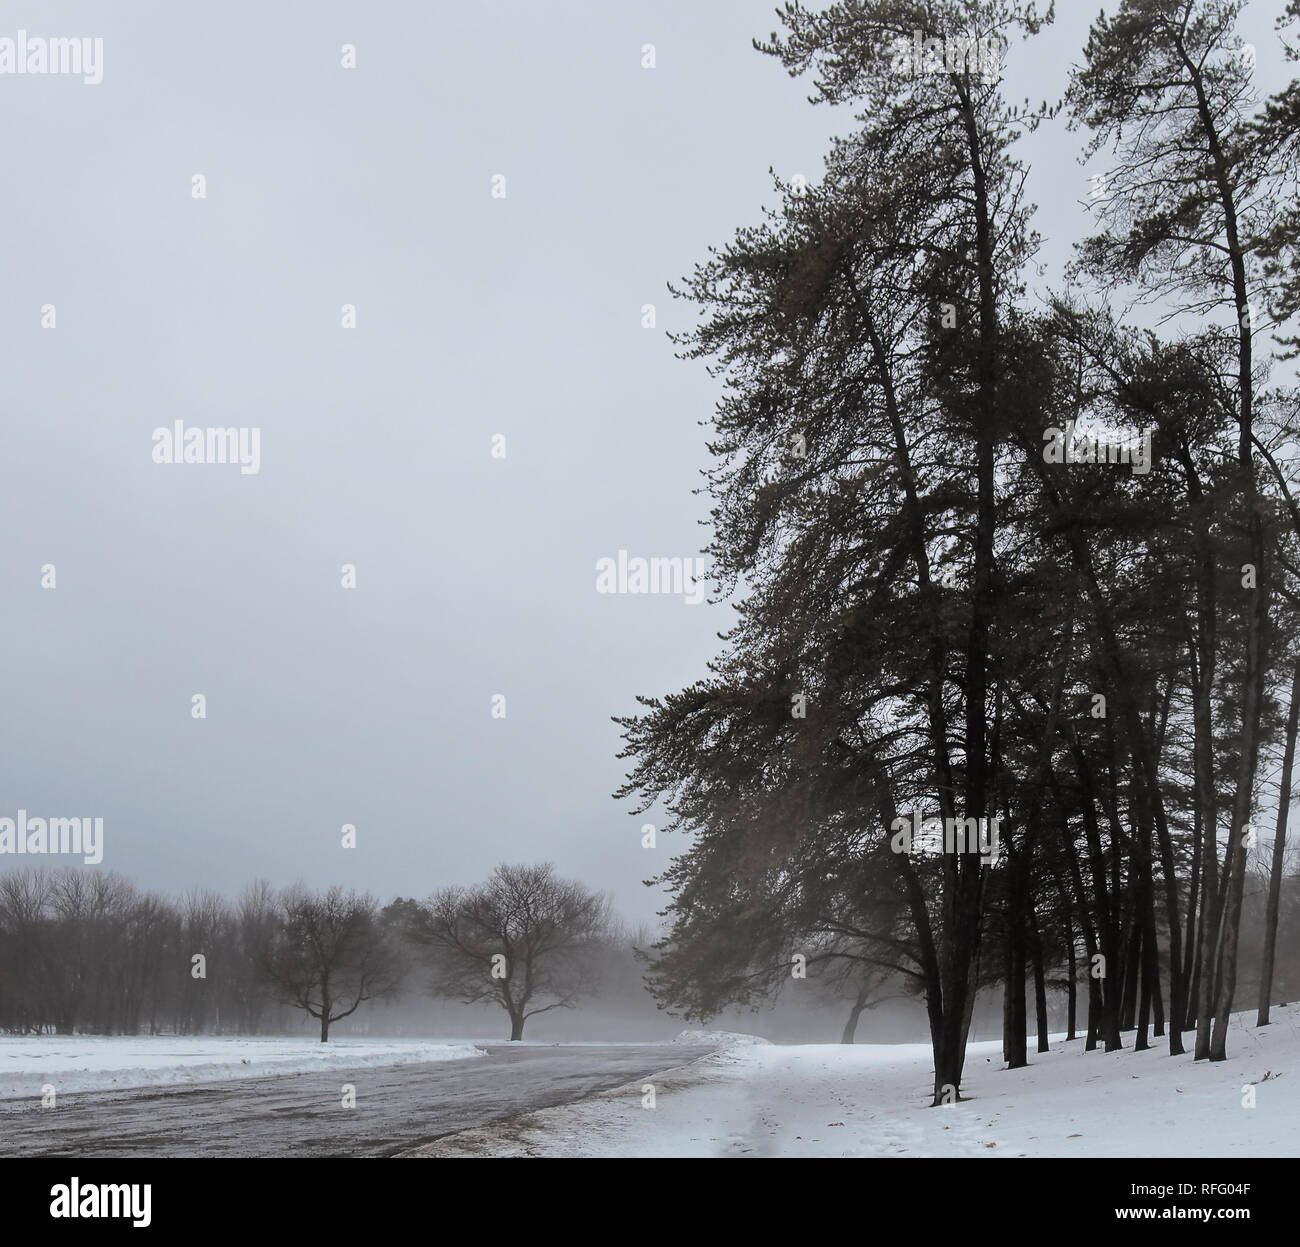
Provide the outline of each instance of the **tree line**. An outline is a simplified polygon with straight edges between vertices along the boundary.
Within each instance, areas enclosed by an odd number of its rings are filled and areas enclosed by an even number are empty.
[[[319,1024],[320,1042],[328,1042],[331,1025],[351,1016],[364,1004],[422,990],[438,998],[499,1005],[510,1018],[510,1040],[521,1040],[527,1019],[554,1009],[570,1009],[598,991],[605,973],[627,948],[630,936],[615,921],[608,898],[557,874],[551,865],[499,865],[483,884],[442,889],[423,901],[399,898],[383,907],[372,895],[336,886],[315,892],[300,885],[278,890],[259,880],[232,901],[214,892],[194,889],[175,900],[138,888],[120,875],[95,870],[30,868],[0,875],[0,1031],[16,1034],[276,1033],[285,1031],[297,1011]]]
[[[673,292],[699,310],[698,325],[675,338],[683,358],[704,361],[723,385],[710,436],[711,557],[718,598],[733,597],[736,615],[708,677],[619,718],[636,814],[659,807],[690,840],[663,875],[672,930],[656,947],[649,981],[663,1005],[695,1018],[766,999],[808,964],[845,976],[859,1012],[885,984],[925,1001],[934,1056],[933,1103],[957,1099],[977,992],[1002,991],[1004,1056],[1012,1069],[1027,1063],[1029,991],[1045,1049],[1048,989],[1057,982],[1086,994],[1086,1046],[1144,1048],[1163,1035],[1171,1052],[1223,1061],[1243,961],[1254,977],[1258,1023],[1269,1022],[1280,913],[1296,901],[1284,843],[1300,689],[1300,512],[1295,465],[1298,405],[1290,325],[1300,304],[1300,83],[1261,99],[1235,0],[1127,0],[1096,20],[1056,103],[1009,103],[1000,74],[939,50],[998,41],[1025,57],[1050,14],[1020,0],[847,0],[816,12],[787,3],[780,30],[755,47],[810,83],[812,101],[851,110],[854,128],[831,146],[819,181],[773,179],[779,205],[709,254]],[[1058,115],[1081,137],[1080,157],[1103,169],[1078,194],[1092,215],[1062,290],[1027,293],[1040,241],[1017,144]],[[999,827],[996,856],[967,841],[900,845],[897,828]],[[1300,0],[1292,0],[1277,23],[1284,42],[1300,19]],[[925,48],[922,64],[899,65],[901,45]],[[1266,893],[1252,918],[1251,872]]]

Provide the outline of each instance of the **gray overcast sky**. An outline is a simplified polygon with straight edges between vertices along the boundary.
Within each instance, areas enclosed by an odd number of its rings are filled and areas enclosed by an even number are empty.
[[[630,0],[624,3],[0,3],[0,36],[102,36],[104,81],[0,75],[7,138],[0,331],[7,346],[0,557],[0,815],[104,816],[105,865],[149,887],[238,889],[254,876],[416,895],[485,875],[498,860],[544,860],[611,892],[626,917],[648,920],[664,899],[641,885],[676,846],[641,849],[638,824],[608,796],[623,776],[612,715],[700,676],[732,612],[669,597],[596,595],[594,562],[603,555],[694,556],[704,542],[705,499],[694,497],[716,386],[699,367],[676,361],[662,331],[689,319],[664,287],[773,199],[766,169],[817,177],[826,138],[849,121],[803,103],[808,89],[749,46],[775,27],[771,0]],[[1074,160],[1082,140],[1056,123],[1025,144],[1050,281],[1081,227],[1089,182]],[[1058,97],[1097,5],[1066,2],[1055,26],[1007,62],[1009,96]],[[152,463],[152,430],[184,423],[261,428],[261,471]],[[1255,3],[1245,21],[1269,89],[1281,74],[1271,5]],[[357,565],[357,590],[340,588],[341,564]],[[207,720],[191,719],[191,694],[207,695]],[[658,329],[640,329],[645,302],[658,305]],[[342,824],[358,827],[358,848],[339,847]],[[342,44],[357,46],[357,69],[340,68]],[[57,330],[39,327],[43,304],[56,305]],[[640,68],[642,44],[656,44],[657,68]],[[40,588],[45,563],[57,565],[57,590]],[[356,305],[357,329],[339,327],[344,303]],[[506,720],[490,718],[495,693],[508,697]],[[495,433],[508,438],[505,461],[489,456]],[[490,197],[492,175],[507,176],[505,200]],[[193,174],[206,176],[207,199],[191,198]]]

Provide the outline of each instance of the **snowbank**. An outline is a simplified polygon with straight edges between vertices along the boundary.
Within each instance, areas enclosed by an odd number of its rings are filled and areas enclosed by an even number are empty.
[[[757,1036],[737,1032],[687,1029],[677,1034],[671,1042],[675,1044],[686,1045],[706,1044],[728,1048],[756,1045],[768,1045],[770,1041]]]
[[[406,1153],[411,1156],[836,1157],[1300,1157],[1300,1005],[1273,1009],[1273,1025],[1256,1031],[1253,1011],[1233,1018],[1227,1063],[1193,1063],[1190,1054],[1171,1059],[1164,1044],[1145,1052],[1084,1053],[1082,1041],[1055,1036],[1048,1054],[1032,1054],[1027,1069],[1004,1070],[999,1041],[969,1045],[962,1102],[942,1108],[928,1108],[933,1059],[928,1045],[815,1045],[735,1044],[654,1079],[654,1108],[648,1107],[643,1083],[629,1084],[583,1101],[458,1134]]]
[[[214,1036],[140,1036],[0,1037],[0,1098],[39,1096],[45,1083],[52,1084],[58,1092],[82,1092],[151,1085],[186,1084],[266,1075],[464,1059],[485,1055],[481,1049],[467,1043],[349,1039],[331,1040],[327,1045],[307,1038]]]

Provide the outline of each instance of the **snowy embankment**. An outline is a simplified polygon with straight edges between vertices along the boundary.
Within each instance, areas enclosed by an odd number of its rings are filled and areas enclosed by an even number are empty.
[[[131,1087],[197,1083],[276,1074],[296,1074],[326,1070],[456,1060],[486,1055],[470,1043],[347,1039],[324,1043],[304,1037],[172,1036],[38,1036],[34,1037],[0,1037],[0,1099],[40,1096],[46,1083],[60,1092],[89,1092]]]
[[[406,1154],[410,1156],[839,1157],[1257,1157],[1300,1156],[1300,1005],[1273,1009],[1273,1025],[1256,1031],[1253,1012],[1234,1016],[1226,1063],[1193,1063],[1190,1054],[1171,1059],[1165,1039],[1146,1052],[1084,1053],[1082,1041],[1054,1035],[1049,1053],[1031,1055],[1029,1068],[1004,1070],[1000,1041],[972,1043],[968,1051],[962,1102],[941,1108],[927,1108],[933,1067],[929,1045],[776,1045],[734,1036],[717,1053],[654,1078],[654,1107],[645,1107],[644,1083],[630,1084],[583,1101],[454,1135]]]

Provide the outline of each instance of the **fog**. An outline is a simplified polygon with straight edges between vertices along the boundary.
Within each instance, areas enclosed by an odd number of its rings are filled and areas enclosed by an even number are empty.
[[[600,558],[695,558],[706,539],[699,477],[718,383],[675,357],[667,333],[694,318],[665,287],[774,200],[769,171],[817,177],[828,138],[851,120],[805,104],[807,89],[749,46],[775,26],[771,1],[356,6],[327,0],[197,6],[158,3],[1,5],[3,31],[103,36],[103,81],[0,79],[9,112],[6,280],[0,327],[10,345],[0,575],[8,589],[0,619],[2,814],[103,818],[103,868],[172,895],[196,886],[233,896],[252,879],[369,890],[385,901],[484,878],[497,862],[545,862],[611,896],[621,919],[653,925],[667,898],[646,885],[679,846],[641,847],[641,819],[610,798],[623,777],[613,716],[702,676],[732,611],[678,594],[598,594]],[[1044,244],[1035,290],[1058,284],[1089,193],[1079,140],[1055,120],[1023,145]],[[634,987],[583,1009],[536,1019],[528,1039],[658,1036],[682,1029]],[[1008,98],[1055,98],[1094,9],[1066,3],[1028,56],[1008,54]],[[154,431],[177,423],[259,430],[259,465],[156,463]],[[730,1013],[712,1023],[783,1039],[837,1040],[848,1005],[810,1005],[787,994],[769,1014]],[[482,1037],[502,1029],[501,1014],[414,998],[354,1024]],[[923,1038],[920,1004],[888,1004],[863,1015],[858,1038]],[[1270,5],[1244,14],[1264,90],[1282,80]]]

